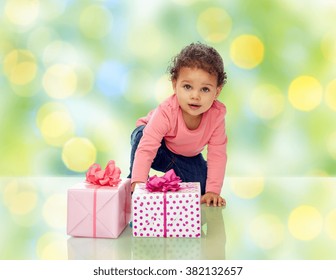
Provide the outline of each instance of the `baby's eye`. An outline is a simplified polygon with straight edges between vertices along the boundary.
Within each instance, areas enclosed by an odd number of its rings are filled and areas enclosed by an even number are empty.
[[[190,90],[192,87],[188,84],[186,84],[182,87],[185,88],[186,90]]]
[[[209,92],[211,90],[207,87],[205,87],[200,90],[203,92]]]

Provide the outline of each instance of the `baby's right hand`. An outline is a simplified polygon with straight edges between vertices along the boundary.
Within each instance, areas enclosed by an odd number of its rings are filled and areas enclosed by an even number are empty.
[[[224,206],[224,207],[226,206],[226,202],[224,198],[223,198],[219,195],[213,192],[206,192],[201,198],[201,203],[206,203],[208,207],[209,206],[212,205],[216,207],[216,206],[220,207]]]

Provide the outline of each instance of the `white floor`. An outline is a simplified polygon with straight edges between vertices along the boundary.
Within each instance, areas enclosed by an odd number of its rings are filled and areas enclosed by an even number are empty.
[[[227,207],[223,208],[202,206],[202,238],[134,238],[130,227],[126,227],[118,239],[74,238],[66,235],[66,201],[67,189],[81,181],[83,177],[44,177],[42,178],[0,178],[0,215],[1,223],[0,238],[1,244],[0,259],[121,259],[125,260],[142,259],[247,259],[336,259],[336,179],[319,177],[305,178],[226,178],[222,195],[227,199]]]

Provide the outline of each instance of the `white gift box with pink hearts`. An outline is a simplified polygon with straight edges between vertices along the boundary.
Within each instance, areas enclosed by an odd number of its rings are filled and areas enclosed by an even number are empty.
[[[143,183],[136,185],[132,198],[133,216],[133,237],[172,237],[199,238],[201,235],[201,225],[200,184],[197,182],[180,183],[180,189],[176,191],[160,192],[151,192],[146,189],[146,185]]]

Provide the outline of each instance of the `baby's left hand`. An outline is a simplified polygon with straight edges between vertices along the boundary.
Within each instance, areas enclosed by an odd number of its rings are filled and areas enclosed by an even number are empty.
[[[201,203],[206,203],[208,207],[209,206],[211,205],[211,202],[213,206],[219,206],[217,207],[226,206],[226,202],[224,198],[223,198],[219,195],[215,193],[211,192],[206,192],[201,198]]]

